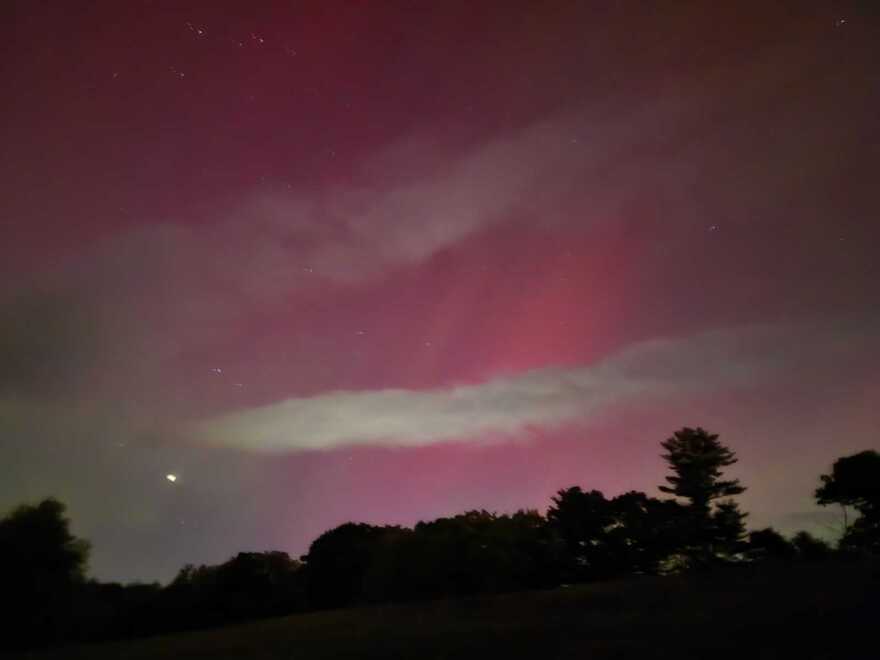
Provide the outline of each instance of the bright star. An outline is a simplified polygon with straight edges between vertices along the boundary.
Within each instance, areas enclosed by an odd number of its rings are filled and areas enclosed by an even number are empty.
[[[177,481],[177,476],[174,474],[167,474],[166,476],[166,480],[173,483]]]

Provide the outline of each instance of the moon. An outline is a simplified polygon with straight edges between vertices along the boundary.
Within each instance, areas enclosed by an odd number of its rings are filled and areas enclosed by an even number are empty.
[[[165,476],[166,480],[172,483],[176,482],[178,478],[175,474],[170,474],[170,473]]]

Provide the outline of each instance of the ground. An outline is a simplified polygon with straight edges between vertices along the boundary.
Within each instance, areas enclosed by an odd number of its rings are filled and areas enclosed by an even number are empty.
[[[536,592],[403,605],[368,607],[291,616],[220,629],[131,641],[58,649],[22,656],[42,660],[78,660],[186,658],[220,660],[238,658],[250,660],[356,658],[541,658],[640,658],[742,658],[855,659],[880,657],[879,646],[865,643],[880,617],[880,562],[852,561],[810,565],[733,568],[711,574],[668,577],[643,577]]]

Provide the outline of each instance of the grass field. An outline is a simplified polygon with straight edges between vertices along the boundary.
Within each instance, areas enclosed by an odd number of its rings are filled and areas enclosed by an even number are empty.
[[[124,642],[66,648],[20,656],[44,660],[67,658],[80,660],[190,658],[221,660],[237,658],[253,660],[355,658],[537,658],[543,660],[551,658],[762,658],[880,659],[880,640],[870,647],[863,640],[875,638],[880,619],[880,564],[854,562],[811,565],[736,568],[712,574],[661,578],[646,577],[537,592],[393,606],[383,606],[305,614],[220,629]]]

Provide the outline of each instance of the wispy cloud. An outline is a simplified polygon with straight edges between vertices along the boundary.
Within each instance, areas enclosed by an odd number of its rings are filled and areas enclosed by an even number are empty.
[[[497,224],[528,216],[552,223],[564,200],[580,189],[584,171],[601,172],[630,153],[610,144],[616,140],[630,145],[640,139],[622,118],[587,125],[581,117],[557,115],[467,146],[432,135],[407,135],[351,164],[356,174],[347,184],[242,193],[210,223],[194,223],[183,217],[176,221],[148,222],[107,237],[75,252],[34,276],[33,288],[59,292],[72,306],[86,311],[101,350],[102,369],[123,365],[127,371],[149,372],[193,346],[212,346],[223,341],[236,323],[286,300],[293,293],[312,290],[325,292],[328,285],[357,286],[373,284],[401,267],[412,266]],[[609,208],[608,197],[624,197],[626,192],[599,183],[592,201],[598,217]]]
[[[536,426],[549,427],[578,420],[585,421],[615,406],[649,402],[666,396],[699,395],[741,387],[753,388],[770,385],[809,364],[822,374],[831,371],[843,354],[838,349],[829,361],[816,356],[828,345],[831,327],[821,326],[795,330],[789,326],[753,326],[706,333],[684,339],[656,340],[640,343],[596,364],[577,368],[545,368],[474,384],[424,390],[386,389],[375,391],[338,391],[305,398],[294,398],[209,419],[197,425],[194,431],[203,443],[264,452],[277,452],[359,445],[417,446],[440,442],[479,440],[487,437],[510,436]],[[847,337],[846,345],[838,344],[843,353],[862,351],[870,333],[837,325],[836,334]]]
[[[607,108],[562,113],[466,146],[430,133],[406,135],[350,165],[355,175],[343,185],[252,191],[233,201],[209,223],[192,223],[185,217],[160,222],[150,221],[105,238],[57,265],[47,279],[68,289],[76,288],[102,301],[123,301],[161,306],[164,319],[185,318],[212,324],[245,313],[250,305],[280,300],[291,292],[332,282],[363,284],[405,265],[413,265],[499,223],[527,217],[542,224],[573,221],[581,228],[616,217],[632,197],[634,179],[641,188],[667,188],[689,179],[687,172],[698,167],[669,159],[659,148],[657,133],[674,132],[688,125],[694,111],[677,97],[618,114]],[[572,213],[571,200],[579,200],[577,213]]]

